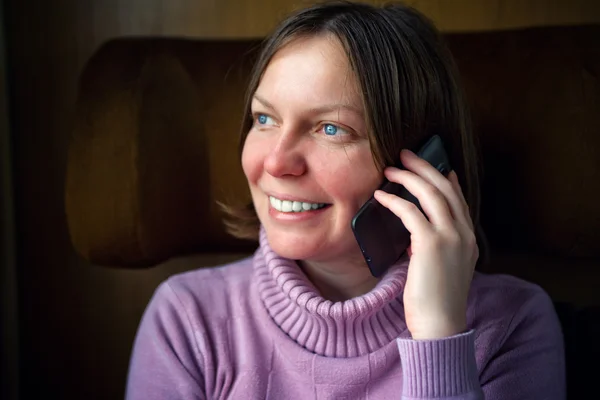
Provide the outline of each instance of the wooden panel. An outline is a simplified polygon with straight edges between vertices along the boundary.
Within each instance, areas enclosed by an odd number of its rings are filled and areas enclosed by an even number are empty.
[[[544,254],[564,258],[599,260],[597,234],[600,224],[600,215],[597,200],[600,195],[600,137],[595,133],[600,131],[600,41],[600,26],[588,27],[568,27],[511,32],[451,35],[447,38],[463,76],[463,82],[469,98],[483,152],[485,174],[482,186],[482,219],[492,245],[513,252]]]
[[[7,62],[5,50],[4,15],[2,8],[0,8],[0,354],[2,354],[2,360],[0,364],[0,398],[7,400],[18,400],[18,381],[19,377],[18,360],[19,331],[18,322],[17,297],[17,270],[15,256],[14,220],[11,141],[9,131],[9,113],[7,75]]]
[[[145,35],[178,36],[200,38],[256,38],[265,36],[282,17],[291,11],[302,6],[318,2],[314,0],[204,0],[173,1],[161,0],[111,0],[107,1],[86,2],[79,7],[80,17],[90,18],[96,35]],[[594,24],[600,22],[600,2],[591,0],[409,0],[405,2],[423,12],[435,22],[440,30],[447,32],[505,30],[525,27]],[[370,0],[366,3],[379,4],[388,2],[383,0]]]

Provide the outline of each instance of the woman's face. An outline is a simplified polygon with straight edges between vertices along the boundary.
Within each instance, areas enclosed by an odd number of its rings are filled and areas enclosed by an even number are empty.
[[[373,161],[368,140],[359,88],[343,49],[337,40],[329,35],[295,39],[277,52],[266,69],[254,96],[251,107],[255,122],[246,139],[242,155],[242,165],[248,181],[257,214],[266,231],[269,243],[275,252],[284,257],[297,260],[325,262],[347,258],[363,260],[350,227],[351,220],[363,203],[368,200],[383,179]]]

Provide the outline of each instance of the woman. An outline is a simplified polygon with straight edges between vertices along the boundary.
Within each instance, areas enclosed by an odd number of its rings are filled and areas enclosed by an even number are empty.
[[[381,8],[344,2],[324,4],[300,11],[283,22],[264,44],[250,83],[241,141],[243,169],[252,195],[251,209],[228,207],[231,231],[239,237],[260,237],[260,246],[253,258],[217,268],[198,270],[172,277],[158,288],[141,322],[130,365],[127,393],[129,399],[401,399],[559,399],[565,396],[564,358],[560,328],[550,299],[539,287],[507,276],[487,276],[473,271],[480,255],[476,232],[479,205],[477,164],[468,115],[448,52],[432,25],[414,10],[400,5]],[[378,279],[371,275],[349,225],[360,206],[372,196],[400,218],[412,235],[407,255]],[[433,134],[442,136],[455,169],[446,177],[409,150]],[[384,177],[405,186],[420,202],[423,212],[403,199],[376,190]],[[395,165],[399,157],[406,170],[385,166]]]

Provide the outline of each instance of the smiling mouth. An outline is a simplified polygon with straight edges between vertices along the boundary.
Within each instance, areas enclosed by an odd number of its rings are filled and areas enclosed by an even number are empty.
[[[311,203],[298,201],[282,200],[276,198],[272,196],[269,196],[270,203],[272,207],[276,210],[280,212],[289,213],[296,213],[309,211],[321,209],[330,205],[326,203]]]

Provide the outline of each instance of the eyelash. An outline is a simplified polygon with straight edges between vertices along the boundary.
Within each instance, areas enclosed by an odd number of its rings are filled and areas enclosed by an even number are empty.
[[[338,137],[347,136],[351,134],[350,130],[339,125],[331,123],[322,123],[318,131],[320,132],[322,131],[325,136],[332,137]],[[263,126],[270,126],[275,125],[275,123],[271,124],[263,123],[259,122],[260,117],[265,117],[269,119],[273,120],[273,118],[264,113],[254,113],[253,116],[254,125]],[[329,135],[325,132],[325,128],[328,126],[334,126],[337,130],[334,135]],[[338,130],[346,133],[344,134],[339,134]]]

